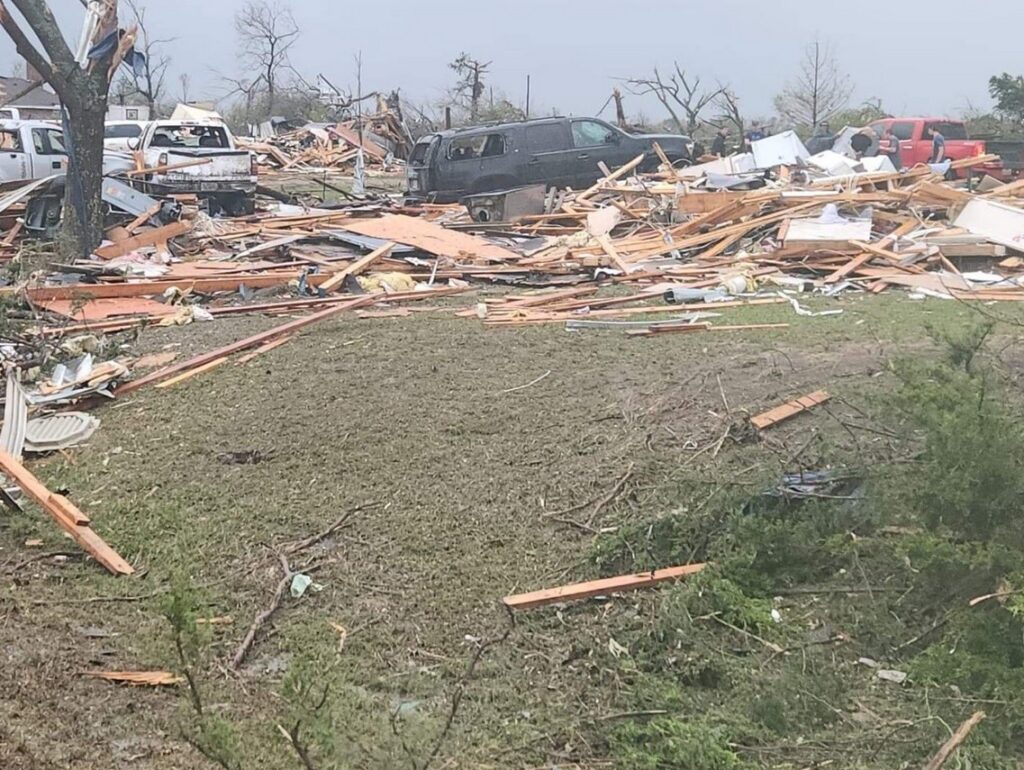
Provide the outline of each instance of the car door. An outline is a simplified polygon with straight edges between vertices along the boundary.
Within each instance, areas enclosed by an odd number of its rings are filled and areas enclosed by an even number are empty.
[[[468,193],[474,178],[478,175],[480,168],[480,156],[488,139],[486,134],[455,135],[441,145],[439,158],[437,164],[438,177],[436,186],[439,196],[446,198],[457,198]]]
[[[31,128],[33,147],[33,162],[32,177],[37,179],[64,172],[67,168],[67,154],[64,148],[62,130],[54,128]]]
[[[28,157],[24,150],[20,130],[16,129],[0,129],[0,181],[9,181],[29,179],[29,166]]]
[[[619,167],[631,160],[629,148],[624,147],[619,134],[616,130],[604,122],[590,119],[571,120],[571,129],[573,145],[576,152],[573,161],[574,185],[587,188],[603,176],[598,164],[602,162],[611,168]]]
[[[565,187],[573,184],[572,156],[575,155],[567,122],[559,120],[534,123],[527,123],[525,127],[525,148],[526,158],[522,175],[525,184],[544,184],[549,187]]]

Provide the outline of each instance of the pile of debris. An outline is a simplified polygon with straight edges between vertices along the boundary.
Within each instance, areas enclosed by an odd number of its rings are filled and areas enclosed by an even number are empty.
[[[490,286],[503,289],[458,306],[436,302],[431,308],[497,327],[556,323],[571,329],[610,328],[640,337],[677,333],[775,329],[787,324],[718,324],[720,313],[746,305],[785,304],[801,315],[832,315],[843,308],[811,311],[802,303],[805,296],[907,290],[912,298],[1024,301],[1024,182],[975,184],[969,171],[989,160],[981,157],[898,172],[881,161],[809,156],[794,135],[755,142],[753,153],[680,170],[666,161],[652,174],[636,174],[642,156],[605,176],[587,190],[538,197],[542,209],[507,221],[477,222],[463,206],[426,205],[411,210],[388,200],[357,200],[328,209],[276,203],[248,217],[210,218],[187,196],[156,200],[113,185],[104,194],[120,214],[105,243],[88,258],[52,263],[23,282],[0,289],[8,303],[24,300],[27,319],[0,349],[8,381],[3,443],[11,469],[21,451],[57,451],[87,438],[97,425],[79,417],[33,428],[29,417],[51,419],[151,386],[168,388],[230,362],[242,363],[290,341],[305,326],[352,311],[360,319],[410,314],[405,304],[444,300]],[[279,326],[184,361],[133,358],[121,340],[110,345],[107,336],[151,324],[174,326],[245,313],[291,316]],[[21,222],[8,214],[0,243],[12,252],[17,249]],[[33,197],[29,184],[0,199],[0,216]],[[66,529],[85,518],[57,501],[50,512]],[[125,565],[99,548],[112,571],[123,571]],[[79,541],[99,549],[90,533]]]
[[[303,171],[331,169],[352,171],[361,147],[363,152],[364,162],[368,168],[385,172],[402,172],[402,167],[413,142],[404,126],[391,111],[387,110],[376,114],[336,123],[311,124],[260,140],[239,140],[258,155],[259,164],[264,170]]]

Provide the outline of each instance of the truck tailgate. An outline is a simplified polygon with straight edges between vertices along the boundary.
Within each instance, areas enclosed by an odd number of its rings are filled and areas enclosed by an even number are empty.
[[[160,150],[149,149],[146,154],[147,165],[154,168],[163,165],[173,167],[168,172],[154,175],[154,181],[184,179],[213,181],[214,180],[232,180],[249,179],[252,175],[250,153],[246,150],[212,149],[186,150],[176,149]],[[166,156],[166,163],[161,163],[161,156]]]

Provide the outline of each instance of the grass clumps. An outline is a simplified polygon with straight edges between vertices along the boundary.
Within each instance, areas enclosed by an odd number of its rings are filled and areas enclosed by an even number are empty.
[[[961,721],[981,706],[989,715],[960,752],[966,766],[998,770],[1018,767],[1024,752],[1024,538],[1024,423],[1008,404],[1006,383],[984,351],[991,328],[986,325],[942,334],[942,356],[896,363],[897,393],[876,416],[903,431],[894,452],[902,458],[852,472],[852,485],[814,499],[793,499],[769,483],[743,500],[724,497],[694,514],[683,510],[623,529],[597,546],[593,557],[602,571],[658,568],[693,561],[713,562],[703,573],[660,593],[654,623],[627,639],[638,674],[629,680],[632,705],[666,712],[663,718],[624,728],[609,739],[609,748],[622,767],[804,767],[827,761],[865,770],[921,764]],[[876,675],[883,668],[907,675],[902,683]]]

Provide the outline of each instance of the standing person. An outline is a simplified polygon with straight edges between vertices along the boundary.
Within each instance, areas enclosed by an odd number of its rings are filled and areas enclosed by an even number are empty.
[[[885,148],[884,152],[890,160],[897,171],[902,169],[901,151],[899,138],[893,132],[891,123],[884,131],[882,138],[885,143]]]
[[[727,144],[729,133],[728,129],[724,127],[719,129],[713,142],[711,149],[712,154],[720,158],[726,157],[728,155]]]
[[[941,163],[945,160],[946,156],[945,137],[933,126],[928,126],[928,133],[932,139],[932,154],[930,164],[937,164]]]
[[[762,140],[766,137],[766,133],[759,123],[754,123],[750,131],[745,135],[746,142],[748,146],[754,142]]]

